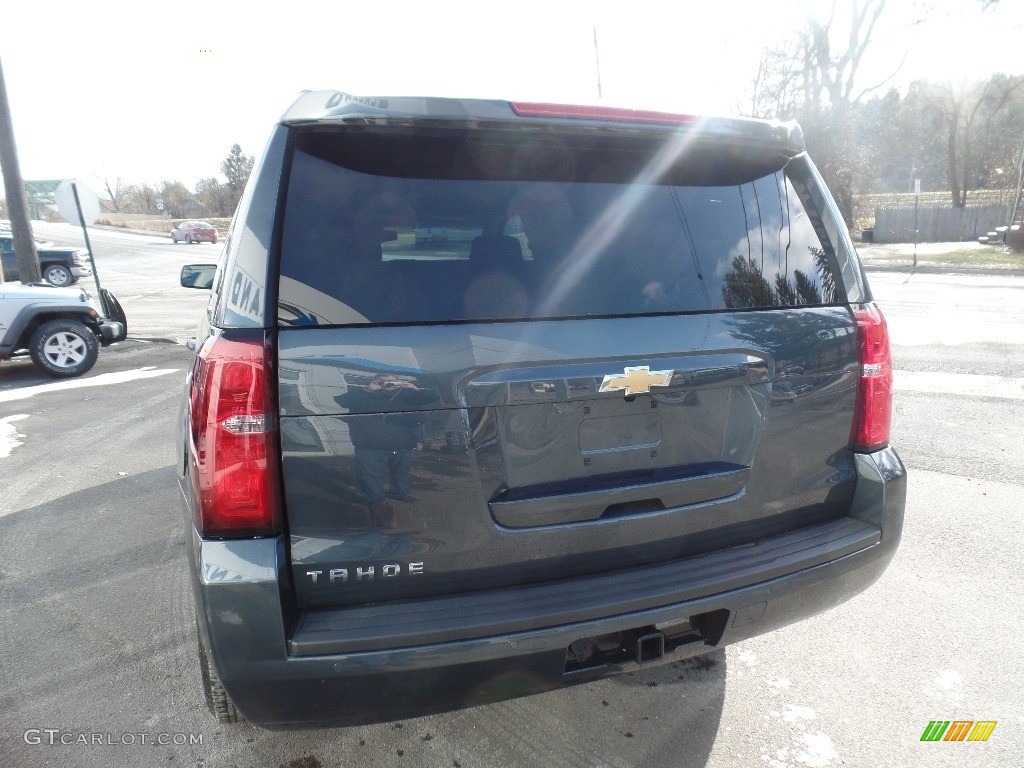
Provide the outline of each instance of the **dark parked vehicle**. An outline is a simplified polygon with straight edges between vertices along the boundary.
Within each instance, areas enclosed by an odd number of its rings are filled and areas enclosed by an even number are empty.
[[[646,665],[698,655],[829,609],[871,585],[893,557],[902,531],[906,473],[890,443],[891,369],[887,331],[839,215],[795,124],[498,101],[353,97],[337,92],[305,93],[283,116],[245,191],[220,264],[185,267],[181,284],[213,288],[183,406],[178,468],[186,508],[202,670],[208,704],[221,722],[244,717],[264,727],[347,725],[416,716],[547,690]]]
[[[42,278],[56,287],[65,287],[74,284],[82,277],[88,277],[93,274],[85,250],[67,247],[44,246],[37,248]],[[0,260],[3,268],[4,280],[15,281],[20,279],[20,272],[14,247],[12,234],[0,231]]]
[[[172,240],[176,245],[179,241],[183,241],[189,244],[203,242],[217,243],[218,239],[218,233],[215,227],[210,223],[203,221],[186,221],[179,223],[171,232]]]

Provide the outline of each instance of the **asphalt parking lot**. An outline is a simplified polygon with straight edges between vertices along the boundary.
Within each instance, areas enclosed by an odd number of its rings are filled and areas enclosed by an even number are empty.
[[[890,320],[898,378],[893,441],[911,471],[904,544],[888,571],[873,588],[831,612],[704,657],[543,695],[426,718],[350,729],[273,733],[245,725],[219,727],[206,711],[200,687],[192,602],[185,557],[185,532],[174,474],[174,438],[182,386],[192,354],[183,346],[206,303],[206,293],[177,288],[177,272],[183,263],[213,260],[218,248],[177,245],[158,237],[100,233],[94,236],[100,274],[127,308],[131,338],[103,351],[88,376],[55,386],[26,360],[0,363],[0,464],[5,486],[0,502],[0,766],[351,766],[819,766],[1014,766],[1024,750],[1024,662],[1019,651],[1024,609],[1019,543],[1024,540],[1024,279],[1018,277],[874,274],[871,283]],[[930,720],[997,720],[991,739],[983,743],[925,743],[919,739]],[[73,241],[74,231],[55,226],[41,235]]]

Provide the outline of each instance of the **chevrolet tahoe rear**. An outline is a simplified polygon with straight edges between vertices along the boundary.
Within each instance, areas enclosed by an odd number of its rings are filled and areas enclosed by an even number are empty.
[[[421,98],[357,98],[338,92],[305,93],[282,117],[245,192],[214,277],[188,285],[213,288],[182,413],[179,474],[186,505],[201,660],[208,703],[221,721],[244,718],[268,728],[352,725],[450,710],[557,688],[642,666],[698,655],[825,611],[867,588],[893,558],[902,528],[906,473],[889,440],[892,377],[887,333],[844,225],[795,124],[541,104]]]

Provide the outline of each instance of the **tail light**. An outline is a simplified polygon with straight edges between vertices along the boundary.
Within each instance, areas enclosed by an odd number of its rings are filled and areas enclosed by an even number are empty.
[[[892,402],[892,370],[889,338],[885,318],[875,304],[867,304],[853,309],[854,318],[857,324],[860,350],[860,372],[854,422],[851,434],[851,444],[854,451],[866,453],[881,449],[888,445],[890,438]]]
[[[277,461],[277,424],[273,406],[270,343],[264,340],[230,340],[212,336],[199,352],[192,382],[190,409],[193,463],[193,487],[198,501],[199,527],[204,535],[231,538],[273,535],[280,531],[279,472]]]

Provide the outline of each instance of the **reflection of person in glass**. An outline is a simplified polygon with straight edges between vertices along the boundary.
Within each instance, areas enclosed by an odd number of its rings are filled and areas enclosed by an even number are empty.
[[[339,404],[357,414],[364,414],[349,420],[348,425],[355,452],[355,468],[360,492],[373,513],[376,524],[389,528],[394,527],[394,510],[387,501],[387,496],[409,504],[414,501],[408,483],[422,417],[414,409],[434,400],[433,395],[419,388],[414,382],[393,374],[378,374],[363,388],[353,387],[336,399]],[[385,494],[385,481],[389,484],[389,494]]]

